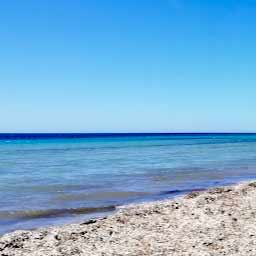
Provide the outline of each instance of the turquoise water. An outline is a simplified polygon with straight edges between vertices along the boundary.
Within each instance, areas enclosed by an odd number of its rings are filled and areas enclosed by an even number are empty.
[[[113,210],[115,206],[135,202],[159,199],[172,196],[189,190],[231,183],[256,177],[256,134],[218,134],[148,135],[143,134],[139,135],[114,135],[65,137],[61,136],[43,137],[14,136],[12,137],[0,136],[0,234],[17,229],[27,229],[49,225],[80,221],[88,217],[101,215]]]

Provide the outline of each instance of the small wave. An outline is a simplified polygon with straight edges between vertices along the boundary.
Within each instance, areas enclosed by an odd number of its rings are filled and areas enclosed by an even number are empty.
[[[84,200],[98,200],[117,199],[124,199],[129,198],[140,197],[152,194],[148,192],[123,191],[111,191],[113,192],[107,191],[100,191],[102,192],[97,192],[89,194],[64,194],[57,197],[56,198],[57,201],[65,201]]]
[[[184,189],[177,189],[166,191],[161,192],[160,195],[173,195],[180,194],[184,194],[196,191],[202,191],[206,190],[206,188],[198,187],[200,188]]]
[[[113,211],[117,208],[116,207],[112,205],[108,206],[98,207],[88,207],[74,208],[54,209],[38,210],[18,211],[0,211],[0,219],[1,221],[8,220],[26,219],[45,218],[49,218],[62,216],[66,215],[77,214],[75,215],[84,214],[88,214],[92,213],[103,212]]]

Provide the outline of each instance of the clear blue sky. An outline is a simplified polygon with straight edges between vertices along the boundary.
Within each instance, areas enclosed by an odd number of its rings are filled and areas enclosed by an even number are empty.
[[[1,1],[0,30],[0,90],[0,132],[154,132],[158,131],[177,132],[227,131],[238,132],[256,132],[256,11],[256,1],[250,0],[105,0],[23,0]]]

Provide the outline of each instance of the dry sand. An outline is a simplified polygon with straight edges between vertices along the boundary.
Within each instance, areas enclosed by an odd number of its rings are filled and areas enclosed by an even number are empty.
[[[191,255],[195,256],[208,255],[242,255],[247,256],[256,255],[256,181],[232,186],[212,189],[200,192],[193,192],[181,198],[131,206],[121,209],[115,214],[104,219],[77,224],[41,229],[33,231],[17,231],[0,237],[0,256],[23,255],[37,256],[60,255],[137,255]]]

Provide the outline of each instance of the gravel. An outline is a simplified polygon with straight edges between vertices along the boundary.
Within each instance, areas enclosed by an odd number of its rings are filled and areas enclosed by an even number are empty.
[[[200,256],[238,255],[245,256],[256,255],[256,182],[248,182],[232,186],[216,188],[205,191],[195,191],[174,200],[167,200],[128,206],[120,209],[114,214],[106,218],[76,224],[40,229],[32,231],[17,231],[0,237],[0,256],[36,256],[99,255],[103,256],[124,255],[134,256],[149,255]]]

